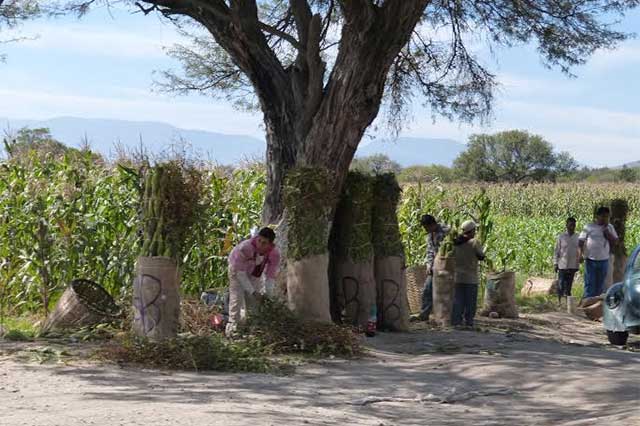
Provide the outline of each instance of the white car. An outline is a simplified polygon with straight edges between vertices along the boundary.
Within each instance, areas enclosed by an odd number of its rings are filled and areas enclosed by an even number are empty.
[[[640,246],[638,246],[629,258],[627,263],[623,282],[613,285],[607,292],[605,296],[605,301],[603,309],[603,323],[610,343],[616,345],[625,345],[628,339],[629,333],[640,334]]]

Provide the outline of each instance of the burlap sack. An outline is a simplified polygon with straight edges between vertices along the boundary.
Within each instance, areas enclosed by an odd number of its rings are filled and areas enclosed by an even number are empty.
[[[442,257],[438,255],[434,261],[433,284],[433,313],[435,321],[442,326],[449,326],[451,321],[455,291],[455,283],[454,279],[455,269],[455,259],[453,256],[449,257]]]
[[[492,312],[496,312],[500,318],[518,318],[518,311],[515,296],[515,272],[503,272],[501,273],[487,275],[487,282],[485,290],[484,305],[481,315],[485,316],[489,316]]]
[[[409,310],[404,268],[404,258],[397,256],[391,257],[375,257],[375,275],[377,290],[377,297],[378,307],[377,311],[379,327],[384,330],[401,331],[407,331],[409,328]]]
[[[336,294],[341,313],[341,319],[343,323],[366,328],[371,310],[376,304],[376,283],[374,275],[374,268],[372,260],[355,263],[351,261],[340,260],[336,260],[334,271],[334,278],[337,285]]]
[[[133,331],[138,335],[157,340],[162,339],[176,337],[178,332],[180,307],[179,282],[179,273],[177,265],[173,259],[166,257],[139,257],[136,262],[135,277],[133,291],[133,306],[134,310]]]
[[[329,300],[329,291],[328,272],[329,254],[318,255],[310,256],[298,261],[289,261],[287,267],[287,295],[289,308],[295,312],[301,317],[308,320],[327,322],[331,322]]]

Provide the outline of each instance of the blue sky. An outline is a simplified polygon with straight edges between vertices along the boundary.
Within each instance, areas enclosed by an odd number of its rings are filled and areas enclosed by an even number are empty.
[[[80,21],[70,18],[34,21],[23,26],[19,34],[34,39],[0,46],[0,51],[7,54],[7,62],[0,65],[0,116],[12,119],[45,119],[61,116],[68,116],[166,122],[179,127],[233,134],[245,134],[263,138],[260,114],[240,113],[226,103],[199,96],[173,97],[152,91],[153,71],[175,66],[165,55],[162,49],[181,41],[175,29],[152,16],[133,15],[124,11],[99,9]],[[464,142],[471,133],[518,128],[541,134],[559,150],[566,150],[582,163],[594,166],[619,164],[640,159],[640,40],[629,40],[614,51],[598,52],[586,66],[574,69],[579,78],[568,78],[557,71],[544,68],[533,47],[528,46],[498,50],[493,55],[483,52],[484,62],[498,75],[501,82],[493,120],[484,126],[468,126],[439,119],[434,123],[429,112],[418,106],[413,107],[413,118],[402,136],[449,138]],[[640,29],[640,10],[624,18],[621,28],[631,32]],[[0,38],[8,38],[15,34],[0,34]]]

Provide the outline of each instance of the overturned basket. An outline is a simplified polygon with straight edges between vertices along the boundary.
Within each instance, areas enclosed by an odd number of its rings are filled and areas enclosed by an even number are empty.
[[[419,313],[422,306],[422,293],[427,276],[426,265],[416,265],[406,269],[405,273],[407,286],[407,293],[409,304],[409,309],[411,313]]]
[[[78,279],[72,281],[63,294],[58,302],[54,311],[48,316],[43,328],[43,332],[55,329],[62,329],[75,328],[93,325],[103,322],[113,320],[119,317],[121,313],[113,298],[99,285],[95,282],[83,279]]]

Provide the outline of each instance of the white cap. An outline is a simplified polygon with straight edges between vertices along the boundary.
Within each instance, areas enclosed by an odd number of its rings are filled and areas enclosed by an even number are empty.
[[[477,226],[475,222],[471,220],[469,220],[462,223],[461,228],[463,232],[464,233],[468,233],[475,230]]]

